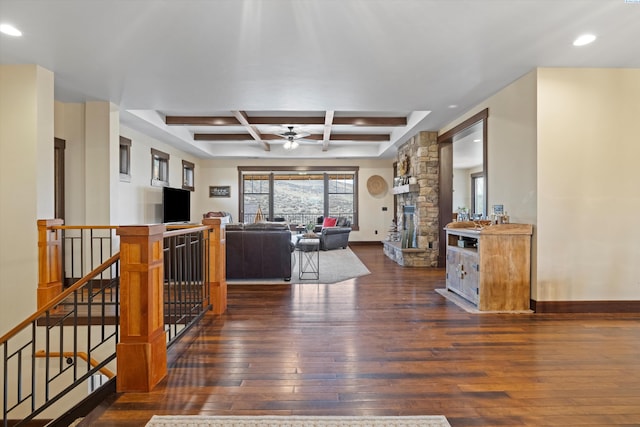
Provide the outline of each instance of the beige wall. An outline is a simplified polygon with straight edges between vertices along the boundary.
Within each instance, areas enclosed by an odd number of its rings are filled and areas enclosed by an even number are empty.
[[[55,137],[65,140],[65,223],[71,225],[100,224],[117,224],[117,215],[119,196],[115,185],[118,179],[119,112],[115,106],[107,102],[69,103],[55,102]]]
[[[182,188],[182,159],[195,164],[195,176],[197,180],[201,172],[200,164],[202,160],[196,158],[135,130],[122,126],[120,130],[121,135],[132,140],[131,153],[131,182],[118,182],[120,205],[118,216],[121,224],[152,223],[162,223],[162,187],[151,186],[151,147],[169,154],[169,183],[171,187]],[[191,194],[191,222],[199,222],[202,214],[195,207],[201,191],[205,189],[198,186],[196,181],[196,191]]]
[[[635,227],[640,209],[640,192],[638,188],[638,163],[640,153],[640,70],[618,69],[539,69],[538,85],[538,300],[615,300],[640,299],[640,229]]]
[[[85,105],[78,103],[67,103],[55,102],[55,137],[65,140],[65,223],[75,225],[86,224],[85,209],[85,161]]]
[[[0,233],[3,237],[0,241],[0,336],[16,323],[16,319],[23,319],[36,309],[37,268],[37,233],[36,222],[38,218],[53,217],[53,141],[54,137],[53,106],[53,73],[35,65],[0,65],[0,151]]]
[[[72,225],[95,224],[137,224],[158,223],[162,221],[162,196],[161,187],[151,187],[151,147],[170,154],[170,186],[181,187],[182,159],[195,163],[197,177],[199,160],[153,138],[119,124],[119,112],[115,105],[104,102],[95,102],[84,104],[55,102],[56,121],[55,136],[66,141],[65,160],[65,178],[66,192],[65,209],[66,223]],[[131,156],[131,182],[124,182],[119,179],[119,135],[132,139]],[[199,221],[198,213],[191,217],[193,221]]]
[[[440,135],[470,117],[487,108],[489,109],[488,124],[487,180],[489,213],[493,204],[502,204],[511,217],[512,222],[536,224],[536,218],[536,88],[536,71],[532,71],[439,130]]]
[[[458,208],[467,208],[470,213],[472,202],[472,194],[471,175],[475,173],[482,172],[482,166],[470,168],[463,169],[459,168],[453,170],[453,185],[452,212],[458,212]]]
[[[360,230],[351,232],[350,241],[380,241],[385,238],[393,217],[393,196],[390,191],[393,180],[393,160],[325,160],[315,161],[311,159],[295,161],[298,166],[359,166],[359,220]],[[226,160],[209,160],[201,163],[201,168],[196,171],[197,194],[197,201],[195,207],[200,214],[209,211],[231,211],[234,221],[238,220],[239,205],[238,194],[238,166],[286,166],[291,165],[284,159],[270,161],[262,160],[224,159]],[[368,193],[366,184],[368,179],[373,175],[381,175],[387,183],[389,189],[386,194],[379,197],[373,197]],[[231,198],[208,198],[208,189],[209,185],[231,185]],[[387,211],[382,211],[382,207],[387,207]]]
[[[502,204],[509,215],[511,222],[534,224],[534,233],[532,247],[532,298],[536,299],[537,291],[537,226],[537,185],[536,181],[538,164],[536,150],[537,143],[536,106],[537,71],[533,70],[520,78],[443,128],[440,133],[447,131],[468,118],[488,108],[487,141],[488,150],[486,167],[488,192],[487,196],[489,213],[493,204]]]
[[[488,131],[488,205],[502,203],[510,214],[513,222],[534,223],[532,266],[532,298],[538,301],[640,300],[640,265],[636,261],[640,252],[637,248],[638,233],[631,226],[640,207],[640,196],[636,188],[635,170],[640,153],[638,138],[640,134],[640,70],[616,69],[580,69],[540,68],[529,73],[445,127],[444,131],[485,108],[489,108]]]

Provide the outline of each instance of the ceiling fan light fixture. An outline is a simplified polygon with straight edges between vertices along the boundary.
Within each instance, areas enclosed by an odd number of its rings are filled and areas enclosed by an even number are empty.
[[[299,145],[299,143],[291,138],[290,138],[285,142],[284,147],[284,149],[287,150],[292,150],[296,149]]]

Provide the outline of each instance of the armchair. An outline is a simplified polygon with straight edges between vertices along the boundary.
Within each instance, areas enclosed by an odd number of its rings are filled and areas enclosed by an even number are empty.
[[[350,223],[347,219],[342,217],[337,219],[334,226],[326,226],[322,228],[319,234],[320,242],[320,250],[326,250],[341,248],[346,249],[348,245],[349,235],[351,230]]]

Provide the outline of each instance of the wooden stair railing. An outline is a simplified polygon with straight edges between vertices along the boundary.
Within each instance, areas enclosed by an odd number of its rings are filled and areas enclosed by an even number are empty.
[[[20,425],[33,419],[102,369],[115,358],[116,345],[118,341],[118,324],[107,324],[95,316],[93,325],[101,326],[100,332],[81,340],[78,335],[79,317],[83,316],[78,308],[83,307],[90,313],[97,305],[104,314],[106,304],[117,304],[118,274],[120,253],[114,255],[76,283],[62,292],[0,338],[0,361],[3,383],[2,392],[2,403],[3,425],[8,426],[10,417]],[[75,349],[66,355],[72,359],[72,364],[52,363],[64,344]],[[86,360],[94,359],[92,355],[99,355],[101,362],[89,363],[83,369],[76,359],[84,360],[81,354],[86,354]],[[36,364],[37,348],[43,348],[48,360],[41,365]],[[115,289],[115,302],[111,303],[110,292]],[[118,308],[113,306],[111,310],[117,318]]]
[[[62,292],[63,288],[75,282],[115,253],[116,249],[113,240],[117,226],[99,225],[85,225],[75,226],[65,225],[61,219],[37,220],[38,232],[38,287],[37,294],[38,308],[41,308]]]
[[[166,374],[166,337],[165,320],[178,318],[177,314],[165,312],[172,308],[162,303],[166,285],[163,273],[163,243],[165,239],[194,232],[202,233],[201,241],[206,247],[201,256],[204,268],[198,280],[203,290],[199,304],[204,311],[212,308],[216,314],[226,311],[225,251],[224,229],[219,218],[204,220],[204,225],[186,230],[165,231],[165,225],[139,226],[100,226],[105,230],[117,228],[121,250],[68,288],[63,288],[63,230],[96,228],[88,226],[77,227],[63,226],[61,220],[39,220],[39,256],[38,311],[26,319],[0,338],[0,351],[4,386],[0,393],[3,399],[3,420],[6,427],[7,416],[19,406],[40,398],[35,379],[28,381],[29,387],[22,387],[22,370],[33,378],[36,371],[34,360],[44,358],[55,360],[74,359],[66,368],[61,361],[50,377],[49,362],[45,362],[45,406],[38,407],[32,403],[33,411],[22,419],[21,423],[32,419],[61,398],[63,394],[50,396],[48,384],[62,375],[70,375],[68,369],[72,370],[75,384],[65,388],[64,394],[99,371],[111,378],[114,374],[105,366],[117,357],[118,391],[150,391]],[[114,353],[99,357],[100,363],[92,354],[91,338],[87,350],[75,347],[73,352],[63,351],[64,342],[49,336],[51,329],[58,328],[60,336],[64,335],[63,328],[72,326],[75,341],[77,327],[86,324],[78,320],[78,305],[84,305],[91,320],[87,325],[94,325],[99,316],[92,316],[92,304],[102,304],[102,342],[108,340],[114,348]],[[111,305],[111,323],[105,323],[105,302]],[[76,374],[76,358],[85,362],[86,370]],[[10,383],[7,375],[13,368],[19,371],[17,382],[13,375]],[[103,294],[93,300],[104,289],[115,289],[115,296]],[[17,400],[7,405],[8,394]],[[21,333],[19,340],[10,341]],[[183,315],[180,322],[188,322]],[[195,316],[188,316],[191,322]]]
[[[38,350],[34,355],[34,357],[41,358],[59,357],[63,357],[68,359],[72,359],[76,357],[90,364],[94,368],[102,365],[102,363],[91,357],[85,352],[49,352],[48,354],[43,350]],[[98,369],[101,374],[106,376],[109,380],[116,376],[114,372],[103,366],[104,367],[98,368]]]
[[[38,220],[38,262],[39,276],[37,295],[39,309],[44,306],[62,292],[66,278],[64,276],[64,252],[65,240],[83,239],[66,236],[73,231],[87,231],[91,233],[95,230],[117,230],[118,226],[73,226],[63,225],[63,219],[49,219],[47,220]],[[227,286],[225,277],[226,253],[224,229],[219,218],[205,218],[201,223],[209,229],[207,239],[209,243],[208,260],[203,260],[208,267],[206,272],[214,314],[221,314],[226,311],[227,303]],[[197,225],[176,225],[165,227],[172,230],[201,227]],[[83,264],[82,260],[75,261],[71,260],[68,264],[72,265]],[[71,257],[77,256],[72,248],[68,252]],[[74,276],[75,272],[71,271],[69,280]],[[115,246],[109,243],[110,248]],[[81,249],[81,255],[85,249]]]

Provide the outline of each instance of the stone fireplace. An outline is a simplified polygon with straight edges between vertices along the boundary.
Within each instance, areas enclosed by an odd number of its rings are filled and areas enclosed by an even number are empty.
[[[404,236],[408,226],[407,221],[411,220],[415,231],[409,243],[408,237],[398,242],[384,241],[384,251],[387,256],[403,266],[420,267],[438,267],[439,219],[438,191],[439,187],[439,157],[437,139],[437,132],[422,131],[413,137],[398,149],[398,179],[394,180],[394,186],[392,190],[396,199],[397,208],[395,215],[398,220],[397,229]]]

